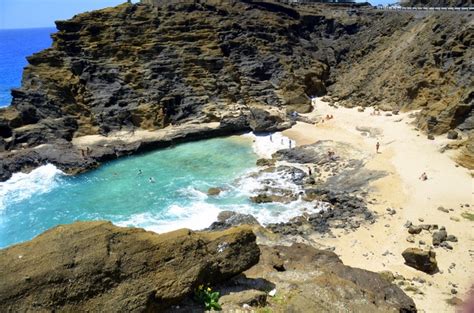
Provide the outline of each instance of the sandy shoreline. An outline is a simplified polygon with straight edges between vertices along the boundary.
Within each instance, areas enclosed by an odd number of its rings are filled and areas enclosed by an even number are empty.
[[[375,224],[362,227],[353,232],[335,230],[336,238],[314,238],[322,244],[336,247],[335,251],[347,265],[363,268],[374,271],[389,271],[403,275],[406,279],[423,278],[424,283],[411,283],[423,293],[406,291],[414,299],[420,312],[454,312],[455,308],[445,301],[455,296],[465,299],[470,288],[474,281],[474,223],[460,216],[465,212],[473,213],[473,179],[469,170],[462,167],[457,167],[452,158],[455,152],[449,151],[442,153],[438,150],[449,141],[444,135],[429,141],[425,135],[415,129],[408,114],[373,116],[371,108],[359,113],[357,109],[334,108],[316,98],[314,111],[304,116],[319,122],[315,124],[299,123],[282,134],[296,141],[297,145],[311,144],[319,140],[331,140],[349,143],[356,146],[367,154],[366,167],[370,169],[387,171],[388,175],[372,183],[369,208],[379,214],[379,218]],[[429,275],[405,265],[401,252],[409,247],[421,247],[426,249],[431,243],[431,233],[424,231],[415,237],[415,243],[407,242],[408,233],[404,225],[408,220],[416,224],[435,224],[446,227],[447,232],[456,236],[460,241],[452,244],[453,250],[435,248],[440,273]],[[364,136],[355,127],[369,127],[373,136]],[[394,208],[398,212],[394,215],[387,214],[386,208]],[[327,114],[335,116],[331,120],[320,122]],[[419,178],[424,171],[429,179],[423,182]],[[376,153],[375,144],[380,141],[380,153]],[[437,209],[441,206],[449,210],[449,214]],[[459,294],[452,294],[451,289],[456,289]],[[421,239],[427,244],[418,244]],[[411,282],[401,287],[405,289]]]

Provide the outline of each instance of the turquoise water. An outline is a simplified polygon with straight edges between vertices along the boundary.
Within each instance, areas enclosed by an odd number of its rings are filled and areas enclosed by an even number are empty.
[[[34,29],[14,29],[0,30],[0,107],[9,105],[11,101],[10,89],[20,87],[23,68],[27,65],[26,57],[36,52],[38,52],[50,46],[52,41],[49,35],[57,30],[54,28],[38,28]]]
[[[96,170],[77,176],[68,176],[63,174],[52,165],[44,166],[29,174],[17,174],[10,180],[0,184],[0,247],[27,240],[55,225],[73,222],[79,220],[110,220],[116,224],[126,226],[138,226],[153,230],[162,231],[184,227],[190,227],[196,229],[207,227],[215,218],[220,210],[240,208],[251,205],[247,194],[243,193],[235,180],[253,168],[257,157],[251,148],[251,139],[235,136],[228,138],[220,138],[183,144],[170,148],[141,155],[124,158],[108,163]],[[208,187],[225,187],[226,191],[217,197],[208,197],[206,194]]]

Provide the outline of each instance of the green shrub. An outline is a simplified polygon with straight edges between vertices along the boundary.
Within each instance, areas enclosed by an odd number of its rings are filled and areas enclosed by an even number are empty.
[[[204,285],[200,285],[195,291],[195,297],[196,301],[197,301],[204,304],[206,310],[213,310],[220,311],[221,307],[219,303],[218,302],[220,295],[216,290],[214,293],[210,287],[205,287]]]

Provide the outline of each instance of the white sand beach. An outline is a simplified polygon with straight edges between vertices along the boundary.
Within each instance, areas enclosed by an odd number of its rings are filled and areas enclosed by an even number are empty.
[[[318,99],[314,99],[315,108],[313,112],[303,116],[319,122],[312,124],[298,122],[294,127],[284,132],[284,135],[296,141],[297,145],[311,144],[319,140],[331,140],[350,143],[368,154],[366,167],[372,169],[386,171],[388,175],[372,183],[369,208],[379,214],[375,224],[362,226],[355,231],[335,230],[336,238],[314,238],[322,244],[336,247],[335,251],[347,265],[363,268],[374,271],[388,271],[402,275],[407,279],[420,278],[426,282],[405,282],[403,289],[412,284],[407,292],[415,301],[420,312],[452,312],[456,309],[445,301],[455,296],[465,299],[474,279],[474,222],[462,217],[462,213],[474,213],[474,196],[473,173],[465,168],[457,166],[453,159],[455,151],[440,152],[441,147],[450,141],[444,136],[437,137],[433,140],[428,140],[425,134],[415,129],[408,113],[386,116],[384,111],[381,115],[371,115],[374,109],[368,108],[363,112],[353,109],[332,107]],[[434,248],[440,272],[433,275],[429,275],[405,265],[402,253],[407,247],[419,247],[427,249],[431,242],[431,235],[427,230],[414,236],[414,243],[406,242],[409,234],[404,226],[407,220],[415,224],[435,224],[445,227],[448,233],[456,236],[459,241],[452,244],[453,250],[442,248]],[[375,136],[364,136],[355,127],[371,127]],[[393,215],[387,214],[387,208],[394,208],[397,213]],[[418,178],[424,171],[428,178],[425,182]],[[328,114],[335,118],[320,122]],[[376,153],[376,142],[380,143],[380,153]],[[441,205],[448,213],[438,209]],[[458,294],[452,294],[452,289],[456,290]],[[421,239],[426,244],[419,244]]]

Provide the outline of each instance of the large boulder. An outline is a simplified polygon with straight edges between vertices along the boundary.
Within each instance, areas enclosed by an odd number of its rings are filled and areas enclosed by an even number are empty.
[[[262,278],[269,281],[276,290],[275,299],[268,299],[274,312],[411,312],[417,312],[413,300],[409,297],[398,287],[390,283],[379,274],[365,270],[346,266],[334,252],[319,250],[304,244],[294,244],[290,246],[261,246],[262,255],[258,264],[244,273],[248,279]],[[278,299],[285,299],[279,302]]]
[[[108,222],[80,222],[69,225],[61,225],[45,232],[32,240],[0,251],[0,311],[7,312],[42,311],[97,312],[106,310],[112,312],[126,312],[161,311],[180,301],[200,284],[208,283],[215,284],[235,276],[258,262],[260,253],[255,236],[248,228],[242,227],[214,233],[196,232],[184,229],[160,235],[140,229],[118,227]]]
[[[427,251],[422,249],[416,248],[408,248],[403,251],[402,255],[405,260],[405,264],[418,270],[431,274],[436,273],[438,270],[436,258],[436,252],[429,250]]]

